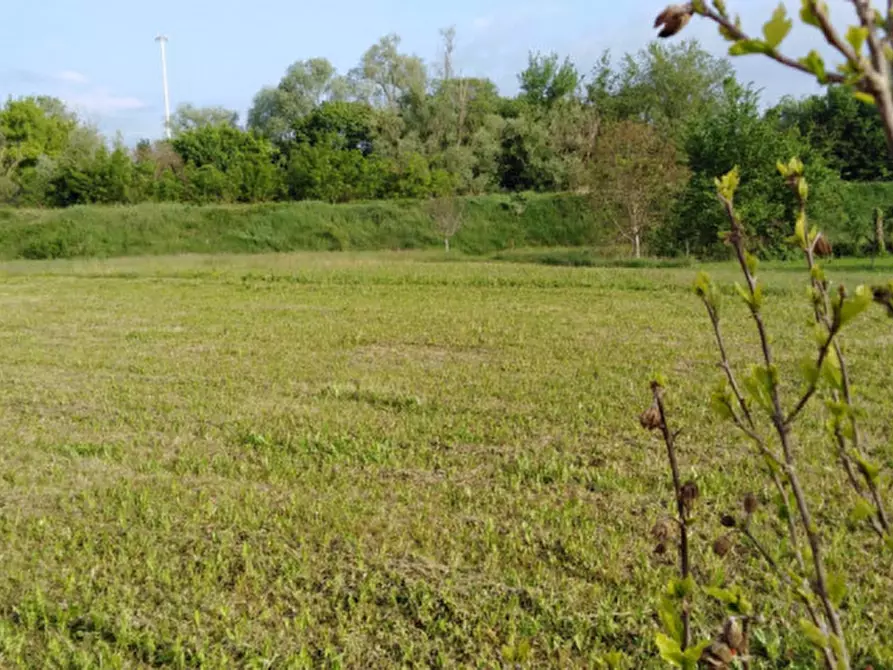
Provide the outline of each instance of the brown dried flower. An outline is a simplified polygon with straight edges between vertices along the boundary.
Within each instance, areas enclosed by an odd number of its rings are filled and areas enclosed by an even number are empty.
[[[814,244],[814,255],[821,257],[830,257],[833,253],[833,248],[830,242],[825,235],[820,233]]]
[[[715,554],[721,558],[723,558],[728,555],[732,548],[732,541],[729,535],[723,535],[716,540],[713,545],[713,550]]]
[[[751,493],[747,493],[744,499],[743,504],[745,512],[749,515],[753,514],[757,511],[759,504],[755,494]]]
[[[695,502],[699,496],[699,490],[697,484],[692,481],[688,481],[681,487],[680,494],[680,498],[683,504],[685,510],[690,512],[693,508]]]
[[[736,518],[732,515],[726,514],[721,519],[721,523],[724,527],[729,528],[734,528],[737,526],[737,522]]]
[[[664,518],[657,522],[653,527],[651,531],[652,537],[659,542],[664,542],[671,538],[674,530],[673,523],[668,519]]]
[[[744,633],[740,621],[734,617],[730,617],[724,624],[722,640],[733,650],[740,652],[745,641]]]
[[[654,24],[654,28],[663,27],[658,36],[662,38],[667,38],[677,34],[687,25],[691,18],[694,10],[692,2],[683,4],[674,4],[669,6],[662,12],[657,17]]]
[[[654,404],[640,416],[640,422],[643,428],[650,431],[660,429],[662,425],[660,414],[658,407]]]
[[[667,551],[667,545],[663,542],[659,542],[661,543],[657,544],[654,550],[654,554],[660,556],[664,555]]]

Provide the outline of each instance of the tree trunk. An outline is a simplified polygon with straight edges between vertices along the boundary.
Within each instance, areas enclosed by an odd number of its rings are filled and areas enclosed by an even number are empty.
[[[641,251],[640,236],[638,232],[636,232],[634,237],[635,255],[637,259],[641,258]]]
[[[875,236],[876,254],[880,256],[886,255],[886,241],[884,227],[884,219],[882,210],[878,207],[875,212]]]
[[[444,237],[445,248],[445,250],[448,254],[450,251],[450,241],[448,237]]]

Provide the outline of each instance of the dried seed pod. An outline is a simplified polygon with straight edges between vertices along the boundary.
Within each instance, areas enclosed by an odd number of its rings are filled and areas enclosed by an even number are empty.
[[[730,617],[724,624],[722,639],[732,650],[740,652],[745,641],[743,629],[739,620],[734,617]]]
[[[745,512],[749,515],[755,513],[758,508],[759,504],[755,494],[751,493],[747,493],[744,499],[743,504]]]
[[[661,428],[662,424],[659,410],[655,403],[640,416],[640,422],[643,428],[650,431],[656,430]]]
[[[661,543],[657,544],[654,550],[654,554],[660,556],[667,554],[667,545],[663,542],[659,542]]]
[[[653,538],[659,542],[666,542],[673,534],[674,529],[673,524],[669,519],[664,518],[657,522],[652,528],[651,533]]]
[[[825,236],[824,234],[820,233],[815,241],[813,249],[816,256],[823,257],[830,257],[833,253],[833,248],[829,240]]]
[[[668,6],[664,11],[659,14],[654,23],[654,28],[663,27],[658,36],[665,39],[678,33],[687,25],[691,18],[693,13],[693,3],[687,3],[685,4],[676,4]]]
[[[732,546],[732,541],[729,535],[723,535],[716,540],[713,545],[713,551],[718,557],[723,558],[727,556],[731,550]]]
[[[737,525],[737,521],[735,517],[727,514],[721,518],[721,523],[724,527],[729,528],[735,528]]]
[[[694,503],[699,496],[699,490],[696,483],[692,481],[688,481],[681,487],[680,496],[681,500],[686,511],[690,511],[693,509]]]
[[[726,670],[730,668],[736,654],[725,643],[718,641],[714,641],[703,652],[701,658],[702,663],[708,668],[712,668]]]

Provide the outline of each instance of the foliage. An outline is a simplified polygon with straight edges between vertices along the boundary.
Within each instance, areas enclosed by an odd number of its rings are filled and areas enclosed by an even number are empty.
[[[719,235],[726,225],[722,212],[715,207],[714,179],[716,174],[725,174],[735,166],[750,176],[739,191],[739,210],[748,228],[749,251],[764,257],[784,256],[790,252],[785,240],[789,234],[781,221],[790,218],[795,204],[789,192],[777,178],[776,164],[784,155],[800,155],[806,165],[812,188],[813,208],[828,219],[844,219],[838,178],[826,166],[821,156],[794,130],[782,130],[768,117],[759,113],[757,97],[753,91],[728,81],[721,102],[693,123],[686,132],[684,147],[692,177],[673,208],[673,219],[665,234],[658,237],[658,250],[667,253],[687,249],[697,254],[712,256],[725,255]]]
[[[752,556],[743,537],[724,561],[713,555],[702,536],[760,480],[754,458],[731,440],[724,425],[686,397],[714,380],[711,328],[692,328],[703,310],[690,293],[692,268],[573,268],[481,262],[432,252],[183,255],[103,260],[4,262],[3,358],[3,418],[0,430],[5,455],[4,578],[0,584],[0,665],[7,667],[266,667],[436,667],[659,668],[655,613],[672,571],[648,534],[653,518],[673,506],[664,451],[643,439],[630,417],[640,395],[634,381],[643,366],[660,366],[671,375],[667,398],[674,430],[680,428],[680,468],[702,488],[693,548],[699,582],[692,639],[708,639],[724,605],[705,591],[723,573],[750,598],[762,618],[751,645],[754,668],[810,668],[816,665],[782,588],[766,585],[766,564]],[[848,505],[826,506],[828,560],[850,574],[845,605],[850,645],[857,668],[893,666],[893,571],[890,556],[851,550],[845,525]],[[889,437],[889,360],[871,353],[889,334],[889,320],[878,312],[862,315],[846,343],[858,365],[865,440]],[[799,272],[774,262],[760,267],[780,369],[792,372],[805,345],[797,325],[810,316]],[[279,228],[301,233],[317,204],[239,208],[152,207],[170,225],[169,241],[202,219],[247,238],[246,210],[269,212],[251,231],[259,241]],[[804,429],[798,468],[805,483],[847,499],[838,481],[828,477],[829,458],[819,434]],[[723,330],[730,347],[749,350],[747,312],[732,301],[735,268],[725,263],[708,268],[727,299]],[[893,271],[889,259],[873,274],[862,261],[834,261],[834,277],[849,285],[875,282]],[[106,209],[77,207],[51,212],[0,212],[4,216],[76,217],[84,233],[91,219],[112,220]],[[388,227],[376,214],[401,203],[324,208],[318,220],[332,222],[341,211],[365,207],[370,231]],[[773,500],[762,496],[752,527],[772,543]],[[141,207],[117,211],[118,230],[139,235]],[[539,218],[552,200],[529,196],[526,208]],[[890,458],[889,442],[876,441],[880,455]]]
[[[234,206],[209,205],[203,207],[175,204],[142,204],[138,206],[109,208],[81,206],[58,210],[7,209],[0,212],[0,258],[82,258],[175,253],[253,253],[272,251],[335,249],[379,250],[436,248],[443,245],[443,238],[433,230],[427,200],[413,201],[385,201],[339,205],[311,202]],[[461,204],[463,226],[453,237],[453,247],[467,254],[483,254],[516,247],[608,247],[611,231],[597,219],[584,200],[575,196],[529,195],[522,213],[517,212],[506,197],[490,196],[463,198]],[[203,186],[206,193],[222,175],[210,172],[200,177],[212,182]],[[174,175],[171,188],[182,187]],[[218,188],[227,188],[225,178]]]
[[[621,236],[629,241],[637,258],[641,256],[641,239],[661,221],[668,204],[677,190],[683,186],[688,175],[685,167],[681,165],[676,148],[648,124],[631,121],[618,121],[604,129],[597,140],[588,181],[589,196],[597,210],[603,211],[613,221]]]
[[[744,527],[745,534],[775,574],[771,584],[783,586],[802,606],[801,632],[814,649],[816,660],[830,670],[848,670],[858,662],[851,652],[851,637],[843,613],[853,575],[842,569],[836,572],[829,559],[829,519],[816,512],[816,505],[848,507],[849,552],[865,551],[862,541],[849,537],[864,529],[876,534],[873,556],[880,561],[893,547],[893,535],[882,478],[884,469],[866,445],[851,367],[841,345],[842,334],[876,302],[893,318],[893,282],[849,290],[841,283],[834,291],[819,258],[831,249],[822,230],[810,224],[806,205],[812,194],[803,161],[796,157],[776,167],[795,200],[789,242],[803,254],[808,272],[808,294],[814,327],[812,352],[802,361],[796,400],[790,401],[784,396],[792,386],[777,365],[777,345],[770,337],[765,316],[766,286],[757,275],[759,262],[748,250],[748,233],[734,202],[741,178],[737,166],[716,180],[717,194],[730,226],[723,239],[733,250],[746,284],[735,287],[746,305],[756,331],[760,354],[745,376],[733,366],[721,327],[720,292],[706,274],[699,275],[694,288],[706,307],[715,334],[724,380],[712,398],[712,407],[749,439],[776,489],[779,521],[787,542],[783,555],[775,557],[750,532],[750,508]],[[843,84],[861,100],[876,104],[889,153],[893,157],[893,84],[890,61],[893,44],[893,17],[882,15],[867,2],[853,2],[857,24],[850,26],[844,39],[831,20],[826,2],[803,0],[800,19],[819,30],[825,42],[842,56],[845,62],[831,73],[816,50],[796,61],[779,50],[794,25],[782,3],[763,27],[763,39],[747,36],[738,19],[732,19],[723,0],[701,1],[669,6],[655,20],[664,38],[680,32],[695,13],[717,22],[721,35],[731,42],[731,55],[763,54],[790,68],[810,73],[822,84]],[[803,423],[808,406],[819,397],[827,408],[824,430],[839,476],[850,492],[844,500],[824,489],[805,487],[795,427]],[[723,526],[739,528],[739,520],[730,515],[723,517]],[[879,228],[882,211],[876,211]]]

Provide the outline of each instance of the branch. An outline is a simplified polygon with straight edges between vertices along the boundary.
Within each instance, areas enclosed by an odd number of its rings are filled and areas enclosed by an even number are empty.
[[[843,630],[839,615],[828,593],[826,568],[824,563],[822,543],[795,468],[796,460],[790,438],[790,427],[785,421],[777,384],[772,384],[770,390],[772,406],[772,420],[783,449],[785,464],[785,473],[793,491],[801,521],[811,549],[815,578],[812,589],[821,601],[830,629],[839,642],[837,653],[838,667],[849,670],[850,662]],[[757,282],[748,265],[744,243],[744,231],[735,211],[730,195],[719,194],[719,197],[728,214],[732,228],[728,238],[735,250],[739,264],[748,284],[751,298],[749,302],[751,313],[758,331],[767,371],[773,369],[774,361],[768,336],[756,297]]]
[[[710,8],[705,6],[701,15],[713,21],[723,28],[727,33],[737,41],[754,39],[745,33],[727,18]],[[815,73],[807,67],[796,60],[782,54],[776,50],[773,50],[765,55],[781,64],[807,74],[814,77]],[[844,83],[846,78],[838,73],[828,72],[826,78],[828,82],[837,83]]]
[[[832,346],[834,338],[840,330],[833,326],[824,345],[820,348],[817,360],[817,371],[815,380],[812,381],[804,394],[794,409],[787,417],[784,421],[784,426],[789,427],[805,408],[817,391],[821,370]]]
[[[679,471],[675,448],[675,434],[670,431],[666,418],[666,413],[662,395],[663,389],[657,381],[651,383],[654,405],[657,409],[659,418],[659,427],[665,443],[671,468],[677,505],[678,521],[680,528],[680,546],[681,576],[684,581],[690,574],[690,559],[688,541],[688,510]],[[682,606],[683,638],[681,647],[683,651],[690,645],[690,610],[687,597]]]

